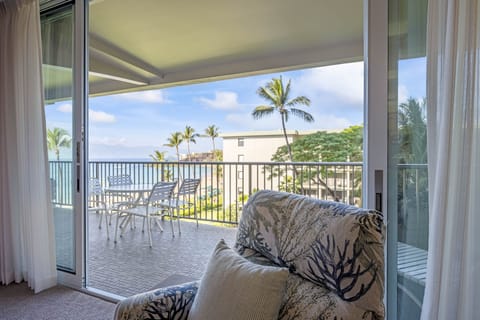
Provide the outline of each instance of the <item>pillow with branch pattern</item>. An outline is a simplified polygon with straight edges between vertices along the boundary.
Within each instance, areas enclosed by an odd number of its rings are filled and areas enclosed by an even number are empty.
[[[384,290],[383,257],[383,218],[381,213],[336,202],[325,201],[289,193],[264,190],[251,196],[242,213],[242,218],[238,228],[236,248],[242,256],[247,254],[249,248],[279,266],[289,268],[290,272],[318,286],[319,294],[301,291],[302,299],[295,300],[288,296],[282,307],[285,315],[282,319],[310,319],[303,310],[313,305],[321,307],[320,299],[330,306],[324,310],[317,310],[318,317],[324,319],[347,319],[359,317],[365,319],[383,319],[384,315],[383,294]],[[298,292],[292,292],[287,281],[287,291],[296,296]]]

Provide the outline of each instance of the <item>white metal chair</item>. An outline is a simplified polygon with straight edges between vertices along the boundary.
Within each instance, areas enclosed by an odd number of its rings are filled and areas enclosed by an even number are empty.
[[[124,193],[116,193],[112,195],[114,199],[111,205],[111,211],[117,213],[121,210],[120,209],[134,205],[137,200],[130,195],[132,194]],[[108,176],[107,179],[110,186],[133,185],[133,180],[129,174],[124,174],[122,175]],[[135,225],[135,221],[133,219],[133,226]],[[124,222],[128,222],[128,219],[125,219]],[[125,225],[121,224],[121,229]]]
[[[99,179],[95,178],[90,178],[88,186],[88,212],[96,212],[100,214],[100,219],[98,227],[100,230],[103,216],[105,215],[105,222],[107,233],[107,239],[109,239],[109,223],[107,218],[110,214],[110,211],[107,205],[104,192]]]
[[[169,213],[172,232],[172,237],[174,234],[172,208],[173,208],[172,204],[174,192],[177,182],[159,182],[155,184],[147,199],[144,203],[138,203],[129,208],[119,210],[116,221],[115,244],[117,240],[117,236],[119,219],[127,219],[131,216],[139,216],[145,219],[147,223],[147,232],[148,234],[150,247],[152,247],[151,224],[151,219],[154,219],[161,231],[163,231],[163,229],[156,218],[161,217]],[[123,228],[120,235],[121,237],[123,234],[124,228]]]
[[[181,233],[180,222],[180,210],[184,211],[190,209],[193,205],[194,209],[194,214],[198,229],[198,219],[196,210],[195,206],[196,200],[195,196],[201,181],[201,179],[184,179],[182,183],[179,188],[178,192],[176,196],[174,207],[177,212],[177,218],[179,234]]]

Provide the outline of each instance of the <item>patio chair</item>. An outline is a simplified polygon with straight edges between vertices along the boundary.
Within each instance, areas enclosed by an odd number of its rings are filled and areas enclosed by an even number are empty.
[[[172,205],[174,190],[177,184],[176,180],[175,182],[159,182],[155,184],[147,199],[144,203],[137,203],[131,207],[124,209],[120,209],[116,219],[115,242],[116,244],[117,240],[118,224],[119,220],[125,217],[136,216],[144,218],[147,223],[147,232],[148,234],[150,247],[152,247],[151,224],[151,219],[155,219],[157,225],[162,232],[164,230],[158,222],[157,218],[161,217],[167,214],[170,216],[170,221],[172,232],[172,236],[174,236],[173,218],[172,211],[173,206]],[[123,227],[120,236],[123,236],[124,229]]]
[[[130,193],[116,193],[113,195],[115,199],[112,204],[112,211],[118,213],[120,209],[125,207],[132,206],[136,202],[136,198],[135,200]],[[133,183],[130,174],[122,174],[124,175],[108,176],[107,179],[110,187],[111,186],[132,185]],[[135,222],[133,218],[133,226],[135,226]],[[128,219],[125,219],[124,222],[128,222]],[[123,224],[119,227],[123,228]],[[119,197],[120,201],[114,201],[119,199]]]
[[[195,204],[196,201],[195,196],[201,181],[201,179],[184,179],[182,183],[179,188],[178,192],[176,195],[175,205],[174,207],[177,212],[177,218],[179,234],[181,233],[180,222],[180,210],[184,211],[190,209],[193,205],[194,209],[194,214],[198,229],[198,219]]]
[[[98,227],[100,230],[103,216],[105,215],[105,222],[107,233],[107,239],[109,239],[109,223],[107,218],[110,214],[110,212],[105,199],[105,194],[98,178],[90,178],[88,186],[88,212],[96,212],[100,214],[100,219]]]

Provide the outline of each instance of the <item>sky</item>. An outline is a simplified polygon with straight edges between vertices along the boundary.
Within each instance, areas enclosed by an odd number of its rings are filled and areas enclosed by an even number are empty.
[[[291,98],[302,95],[311,99],[311,105],[299,107],[313,115],[315,121],[311,124],[291,116],[286,124],[287,130],[339,130],[350,126],[363,124],[363,62],[357,62],[330,66],[232,79],[163,89],[89,98],[89,155],[92,160],[111,159],[148,159],[154,150],[167,151],[167,158],[174,158],[175,152],[174,148],[164,146],[170,134],[176,131],[183,132],[187,125],[193,127],[197,133],[202,134],[209,125],[216,125],[221,133],[281,129],[281,121],[278,114],[255,120],[250,116],[255,107],[266,103],[256,92],[260,86],[264,86],[273,78],[283,77],[284,83],[291,80]],[[419,84],[425,76],[425,59],[413,59],[399,64],[399,100],[403,101],[410,96],[421,98],[425,96],[425,89]],[[62,127],[71,133],[72,104],[64,101],[46,106],[47,128]],[[212,139],[200,137],[195,144],[190,144],[191,152],[204,152],[212,150]],[[69,150],[62,150],[61,159],[71,159]],[[188,151],[186,144],[182,144],[179,152],[184,154]],[[221,138],[216,138],[216,149],[222,148]]]

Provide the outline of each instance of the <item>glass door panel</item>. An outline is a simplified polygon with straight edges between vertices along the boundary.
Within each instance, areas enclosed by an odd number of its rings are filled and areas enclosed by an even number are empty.
[[[75,272],[75,234],[73,188],[72,144],[74,131],[73,126],[72,100],[73,84],[73,14],[72,6],[68,5],[56,10],[42,13],[41,20],[43,56],[43,73],[47,135],[47,142],[49,153],[50,177],[54,214],[57,266],[60,270]]]
[[[396,319],[420,319],[425,284],[428,243],[428,200],[427,177],[426,106],[426,17],[427,1],[389,0],[389,81],[388,166],[389,170],[388,209],[390,221],[395,222],[389,224],[388,249],[396,251],[396,255],[389,255],[396,260],[396,283],[390,283],[391,291],[387,294],[397,294]]]

